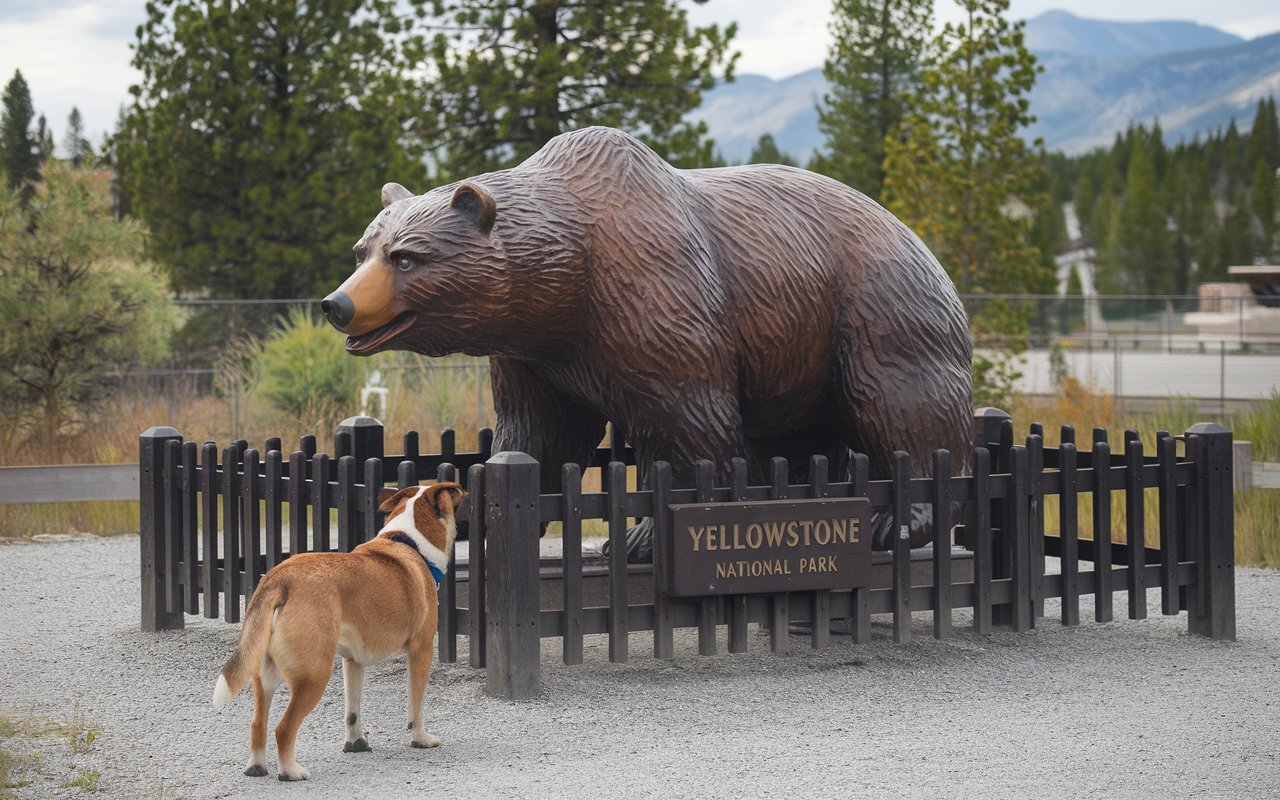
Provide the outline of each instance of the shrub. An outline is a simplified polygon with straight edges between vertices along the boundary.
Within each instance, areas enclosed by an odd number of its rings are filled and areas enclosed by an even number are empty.
[[[264,400],[276,410],[295,418],[329,419],[357,411],[358,393],[364,381],[364,362],[345,353],[344,339],[321,320],[304,310],[294,308],[284,318],[278,330],[264,341],[249,346],[248,359],[251,371],[250,394]]]

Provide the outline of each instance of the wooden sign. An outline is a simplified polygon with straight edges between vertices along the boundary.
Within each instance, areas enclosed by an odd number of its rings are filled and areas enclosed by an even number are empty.
[[[865,498],[828,498],[819,499],[671,505],[672,525],[670,594],[680,596],[695,596],[864,587],[870,582],[870,502]]]

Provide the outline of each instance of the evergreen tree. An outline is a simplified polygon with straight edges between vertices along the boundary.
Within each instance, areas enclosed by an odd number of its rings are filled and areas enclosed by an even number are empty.
[[[1156,194],[1155,160],[1152,151],[1157,143],[1135,135],[1130,157],[1124,197],[1117,211],[1116,221],[1110,232],[1105,255],[1101,262],[1100,285],[1104,293],[1145,294],[1164,294],[1172,291],[1174,280],[1173,248],[1167,227],[1166,216]]]
[[[1224,218],[1219,232],[1216,263],[1213,270],[1202,279],[1224,281],[1228,279],[1227,267],[1252,264],[1255,251],[1255,245],[1251,222],[1251,214],[1242,191],[1237,190],[1231,199],[1231,208]]]
[[[436,145],[435,157],[442,177],[456,178],[518,164],[561,132],[594,125],[606,125],[629,131],[677,166],[704,166],[713,160],[713,143],[706,137],[706,125],[686,117],[720,76],[731,81],[737,54],[729,51],[737,25],[696,27],[689,24],[686,11],[673,0],[432,0],[442,26],[429,48],[435,71],[427,97],[433,117],[423,137]]]
[[[767,133],[761,136],[751,152],[748,163],[755,164],[767,163],[789,166],[797,166],[797,162],[789,155],[779,150],[772,135]]]
[[[83,123],[81,115],[77,108],[73,106],[68,118],[67,129],[64,145],[67,153],[67,157],[73,166],[77,168],[84,166],[93,158],[92,147],[84,133]]]
[[[1251,184],[1251,206],[1261,228],[1261,236],[1255,249],[1255,254],[1264,258],[1270,255],[1275,235],[1277,218],[1276,177],[1276,170],[1260,157],[1256,164]]]
[[[1035,190],[1042,168],[1031,147],[1019,135],[1034,119],[1028,112],[1028,96],[1038,71],[1034,57],[1024,46],[1022,24],[1007,19],[1008,0],[961,0],[966,19],[958,24],[948,23],[936,37],[922,72],[922,90],[904,121],[902,140],[887,139],[885,198],[887,207],[925,239],[963,292],[1039,292],[1052,285],[1052,274],[1044,271],[1029,240],[1029,223],[1045,199]]]
[[[145,232],[135,221],[117,222],[111,212],[109,177],[55,163],[47,165],[35,196],[26,202],[18,189],[0,192],[0,358],[0,397],[4,397],[7,422],[43,438],[86,423],[86,413],[101,392],[104,373],[150,364],[163,357],[173,325],[173,310],[154,269],[141,259]]]
[[[1184,152],[1177,160],[1164,191],[1167,197],[1173,223],[1172,246],[1174,270],[1172,291],[1177,295],[1190,292],[1192,273],[1201,266],[1207,266],[1212,262],[1215,228],[1214,201],[1209,183],[1207,168],[1203,159],[1187,157]]]
[[[1097,192],[1093,181],[1092,170],[1086,168],[1081,170],[1081,175],[1075,187],[1073,203],[1078,222],[1080,226],[1082,239],[1085,246],[1092,246],[1094,242],[1092,231],[1092,211],[1097,198]]]
[[[53,133],[47,124],[45,114],[40,114],[38,118],[35,136],[38,159],[41,166],[55,156],[55,149]]]
[[[39,143],[31,131],[34,112],[29,88],[20,71],[15,71],[14,76],[5,87],[2,100],[3,109],[0,113],[0,170],[5,174],[8,189],[20,189],[24,202],[29,201],[34,193],[34,185],[39,179],[40,172]]]
[[[818,108],[820,129],[825,139],[824,150],[810,167],[878,199],[884,180],[885,139],[893,134],[906,111],[909,97],[918,90],[920,63],[931,32],[932,0],[834,0],[830,25],[832,48],[822,70],[831,89]]]
[[[1261,160],[1273,169],[1280,166],[1280,121],[1277,116],[1274,97],[1268,97],[1259,101],[1245,153],[1245,164],[1255,164]]]
[[[252,3],[207,3],[202,0],[152,0],[140,32],[133,63],[143,74],[124,128],[113,142],[125,207],[148,223],[150,254],[169,269],[175,286],[185,290],[203,289],[222,297],[309,297],[330,290],[350,271],[350,248],[379,209],[378,188],[391,179],[421,191],[426,176],[421,145],[406,133],[416,124],[422,102],[409,78],[426,54],[412,15],[423,3],[394,0],[262,0]]]

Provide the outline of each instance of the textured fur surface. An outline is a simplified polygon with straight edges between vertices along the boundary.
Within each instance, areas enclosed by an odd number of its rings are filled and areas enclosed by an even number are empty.
[[[786,456],[799,468],[816,452],[831,457],[833,478],[842,478],[848,448],[868,454],[873,477],[887,476],[893,450],[911,452],[917,475],[927,475],[933,449],[950,448],[963,465],[972,429],[971,347],[965,313],[948,276],[916,235],[868,197],[812,172],[770,164],[702,170],[675,170],[640,142],[614,129],[591,128],[559,136],[521,165],[415,196],[396,190],[355,248],[361,267],[342,289],[378,299],[356,304],[348,347],[356,355],[394,347],[436,356],[459,351],[491,357],[497,424],[495,448],[525,451],[543,463],[545,486],[552,491],[562,462],[585,460],[611,420],[634,447],[643,473],[656,460],[671,461],[677,480],[688,480],[694,459],[710,458],[723,473],[734,456],[747,457],[754,481],[764,481],[771,456]],[[398,322],[368,333],[367,313]]]

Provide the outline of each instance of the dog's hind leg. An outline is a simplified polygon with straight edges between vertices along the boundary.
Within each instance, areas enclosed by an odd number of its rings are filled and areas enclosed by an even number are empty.
[[[367,752],[371,750],[365,738],[361,735],[359,721],[365,665],[344,657],[342,662],[344,685],[345,707],[345,728],[346,740],[343,748],[343,752]]]
[[[307,780],[310,773],[298,764],[295,757],[295,746],[297,734],[303,719],[315,708],[322,696],[332,668],[326,671],[317,670],[310,674],[288,675],[291,694],[290,701],[276,731],[279,762],[279,779],[283,781]],[[329,653],[329,664],[334,656]]]
[[[255,703],[251,729],[251,752],[250,759],[244,771],[247,776],[258,777],[267,775],[266,743],[268,718],[274,694],[281,677],[269,657],[263,665],[258,675],[253,676],[253,686]]]
[[[433,655],[434,631],[432,636],[411,641],[408,651],[408,692],[411,742],[414,747],[423,748],[431,748],[439,746],[441,742],[438,737],[425,731],[423,723],[423,701]]]

